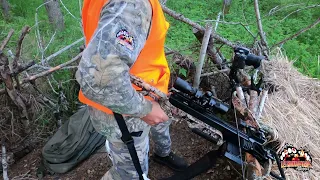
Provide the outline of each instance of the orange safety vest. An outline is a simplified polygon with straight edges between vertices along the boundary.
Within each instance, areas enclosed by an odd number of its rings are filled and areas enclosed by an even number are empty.
[[[166,20],[160,4],[158,0],[149,0],[152,7],[153,14],[150,32],[146,42],[135,63],[130,69],[130,74],[134,75],[139,77],[147,83],[155,87],[164,93],[168,94],[168,87],[170,76],[170,71],[165,55],[164,47],[166,34],[169,27],[169,23]],[[107,0],[84,0],[84,6],[83,4],[82,14],[83,28],[86,40],[86,44],[87,46],[96,29],[100,18],[100,12],[105,4],[109,1]],[[80,89],[79,96],[79,100],[83,103],[93,107],[104,112],[108,114],[112,114],[112,111],[106,107],[85,97]],[[132,84],[133,87],[137,90],[142,89]],[[145,98],[151,100],[151,97],[147,96]]]

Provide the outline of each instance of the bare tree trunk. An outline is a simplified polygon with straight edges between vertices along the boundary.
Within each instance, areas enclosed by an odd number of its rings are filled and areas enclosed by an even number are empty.
[[[48,15],[49,20],[52,25],[53,25],[55,29],[60,30],[64,29],[64,20],[63,15],[61,11],[59,1],[57,0],[44,0],[45,5]]]
[[[8,0],[0,0],[0,2],[3,14],[5,19],[9,18],[10,14],[9,16],[9,9],[10,11],[9,4],[7,1]]]

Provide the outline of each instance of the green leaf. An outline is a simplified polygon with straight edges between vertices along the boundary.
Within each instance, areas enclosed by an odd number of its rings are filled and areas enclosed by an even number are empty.
[[[179,69],[179,74],[181,74],[185,77],[187,77],[187,70],[183,68]]]

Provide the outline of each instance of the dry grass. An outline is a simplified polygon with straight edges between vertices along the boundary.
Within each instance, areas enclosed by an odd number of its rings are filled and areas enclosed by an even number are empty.
[[[263,72],[265,75],[265,80],[269,83],[275,86],[277,90],[270,94],[266,102],[263,114],[263,122],[278,131],[279,140],[284,143],[289,143],[298,148],[305,147],[310,150],[313,169],[307,172],[303,172],[292,169],[285,169],[285,173],[288,179],[320,179],[320,95],[320,80],[310,78],[303,75],[296,70],[286,56],[285,57],[279,49],[275,54],[272,60],[263,64]],[[280,151],[284,144],[282,144],[278,151]]]

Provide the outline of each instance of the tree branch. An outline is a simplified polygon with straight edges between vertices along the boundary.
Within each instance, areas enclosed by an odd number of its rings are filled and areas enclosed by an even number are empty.
[[[12,65],[13,72],[16,71],[18,71],[19,66],[18,65],[18,60],[20,59],[21,49],[22,44],[23,40],[25,37],[28,32],[29,34],[30,28],[29,26],[25,26],[22,30],[21,34],[19,38],[16,50],[16,56],[15,54],[14,59]],[[20,89],[19,79],[17,73],[16,75],[15,73],[14,78],[17,84],[17,89]]]
[[[49,62],[51,60],[62,53],[66,51],[75,45],[84,40],[83,36],[82,38],[81,38],[69,45],[61,49],[48,57],[44,60],[45,63]]]
[[[194,78],[193,87],[198,88],[200,84],[200,78],[203,66],[206,53],[207,50],[210,37],[210,35],[212,32],[213,28],[211,23],[208,23],[206,26],[206,28],[204,36],[202,43],[201,51],[200,52],[199,63],[196,69],[196,73]]]
[[[258,0],[254,0],[255,11],[256,15],[257,23],[259,31],[259,36],[260,34],[262,44],[266,50],[268,49],[268,45],[266,40],[265,33],[264,33],[262,24],[261,19],[259,7]],[[269,53],[265,54],[267,53],[264,54],[266,55]]]
[[[285,42],[290,40],[296,37],[310,29],[314,27],[318,24],[320,23],[320,16],[315,22],[305,28],[302,29],[293,35],[273,45],[272,47],[273,49],[276,45],[277,46],[281,44],[284,44]]]
[[[30,28],[29,26],[25,26],[22,30],[21,34],[19,38],[16,50],[16,53],[14,57],[13,63],[12,66],[13,64],[13,69],[16,69],[18,65],[18,61],[20,57],[21,52],[21,48],[23,40],[25,37],[28,32],[29,34]]]
[[[305,10],[303,9],[308,9],[318,7],[320,7],[320,4],[316,4],[318,5],[313,5],[302,8],[294,11],[290,13],[281,20],[279,21],[282,22],[283,21],[291,15],[300,11]]]
[[[166,5],[162,5],[162,7],[163,11],[174,18],[192,26],[193,27],[201,31],[205,32],[205,28],[200,25],[185,17],[181,14],[179,14],[165,6]],[[214,33],[211,33],[211,36],[220,42],[229,46],[233,48],[237,47],[236,46],[234,43]]]
[[[51,74],[56,71],[61,69],[71,64],[76,61],[82,57],[82,53],[79,54],[75,57],[69,61],[66,62],[55,67],[49,69],[38,74],[31,76],[28,77],[23,79],[20,83],[21,85],[31,81],[33,81],[41,77],[43,77]],[[1,89],[0,91],[0,95],[5,94],[6,90],[5,89]],[[31,63],[29,65],[33,63],[31,61]]]
[[[6,38],[2,43],[0,47],[0,51],[2,51],[5,47],[9,41],[12,36],[14,32],[14,31],[15,30],[11,29],[8,34]]]
[[[63,68],[64,67],[69,65],[78,60],[82,57],[82,53],[79,54],[75,57],[69,61],[68,61],[65,63],[59,65],[55,67],[51,68],[48,70],[35,75],[31,76],[27,78],[24,78],[22,81],[22,83],[26,83],[27,82],[32,81],[41,77],[46,76],[54,72]]]

